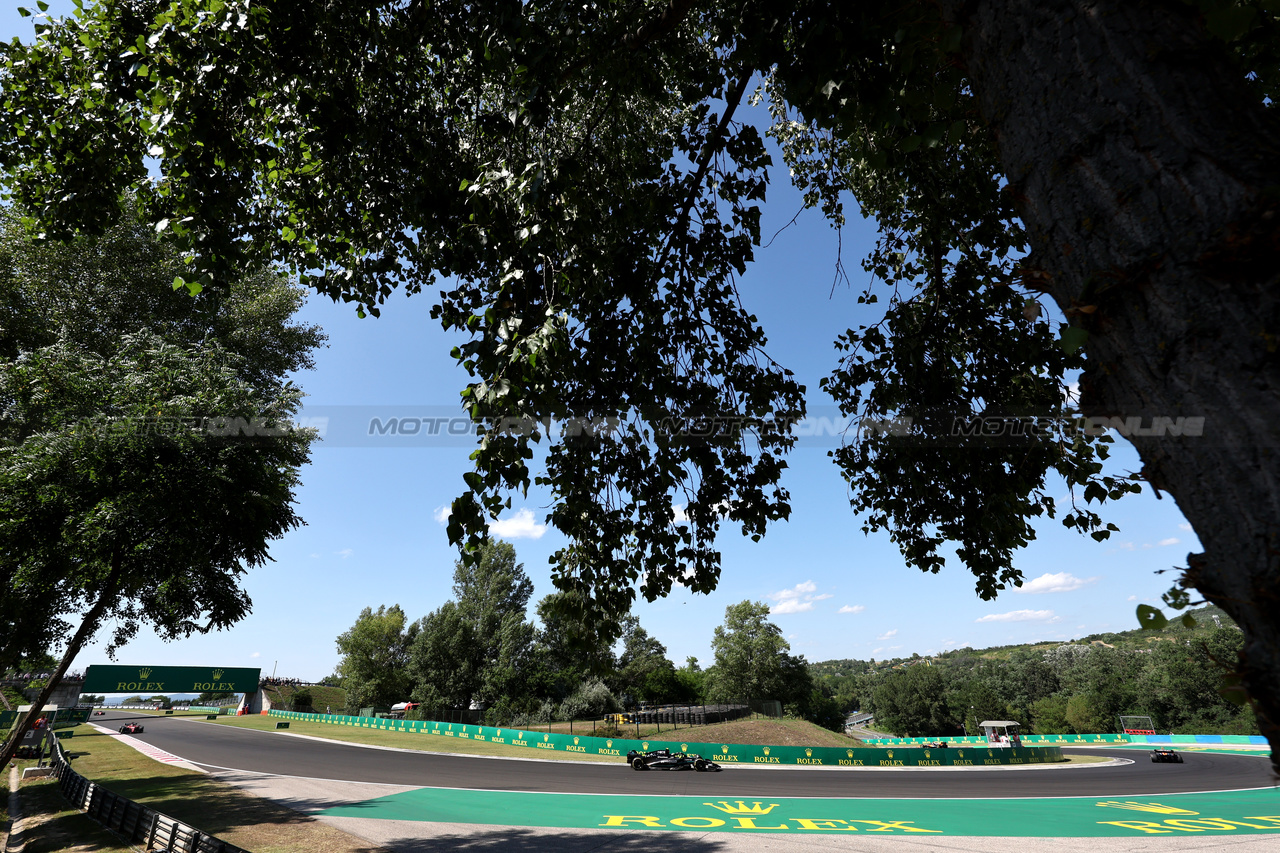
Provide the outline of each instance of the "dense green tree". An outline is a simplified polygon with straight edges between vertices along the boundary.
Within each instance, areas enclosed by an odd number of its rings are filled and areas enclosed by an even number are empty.
[[[543,597],[536,606],[536,613],[541,626],[537,635],[537,668],[541,679],[543,694],[560,698],[567,696],[589,677],[616,673],[617,665],[612,639],[622,633],[622,620],[617,618],[611,626],[602,626],[589,616],[579,593],[556,592]]]
[[[533,587],[516,558],[515,548],[505,541],[486,542],[476,560],[470,562],[459,560],[455,565],[453,590],[454,599],[424,618],[410,654],[415,698],[430,706],[469,707],[473,701],[489,705],[522,697],[529,674],[535,629],[526,619],[526,610]]]
[[[1032,703],[1031,710],[1031,729],[1033,733],[1038,735],[1055,734],[1071,734],[1073,730],[1067,716],[1068,699],[1063,694],[1055,694],[1039,699]],[[1087,734],[1094,732],[1080,732]]]
[[[92,226],[135,185],[158,228],[193,250],[190,279],[213,284],[244,261],[280,260],[307,274],[316,288],[371,313],[401,283],[414,292],[451,276],[435,308],[444,325],[471,337],[457,352],[474,377],[465,398],[485,431],[449,529],[453,540],[478,545],[509,489],[529,486],[532,443],[549,439],[541,481],[553,494],[549,520],[566,534],[557,583],[616,615],[679,584],[707,591],[721,570],[714,534],[725,519],[753,537],[790,512],[780,456],[795,440],[782,426],[803,412],[802,388],[763,353],[764,330],[737,302],[733,279],[754,256],[770,160],[754,126],[733,120],[758,75],[764,75],[789,173],[837,223],[845,190],[882,231],[866,268],[885,284],[885,318],[840,338],[846,356],[825,386],[847,412],[895,422],[834,454],[871,529],[887,529],[911,565],[936,573],[952,540],[985,599],[1022,580],[1013,555],[1034,536],[1033,518],[1052,514],[1101,540],[1111,530],[1095,509],[1138,485],[1102,471],[1103,430],[1070,428],[1059,416],[1118,419],[1144,462],[1138,478],[1174,495],[1205,545],[1181,578],[1233,613],[1247,635],[1241,672],[1272,741],[1280,747],[1280,615],[1266,602],[1277,584],[1274,470],[1280,389],[1271,341],[1277,315],[1275,247],[1277,17],[1268,0],[1045,0],[918,0],[636,3],[631,0],[364,4],[315,0],[154,3],[102,0],[7,56],[0,156],[16,195],[57,235]],[[576,425],[563,434],[503,429],[504,418],[526,425],[558,417]],[[1145,429],[1151,419],[1203,416],[1206,428]],[[994,419],[1004,435],[954,429],[974,416]],[[1084,368],[1079,404],[1064,402],[1062,390],[1074,369]],[[1051,475],[1064,478],[1082,500],[1060,508]],[[1067,322],[1040,321],[1045,294]],[[685,497],[687,521],[677,521],[671,499]],[[628,430],[594,429],[615,418]]]
[[[667,656],[666,647],[642,628],[637,617],[629,616],[623,620],[622,649],[617,661],[616,692],[630,696],[634,700],[657,702],[670,701],[675,698],[678,684],[674,666]]]
[[[346,692],[348,709],[373,706],[385,708],[408,699],[413,686],[409,671],[410,650],[419,634],[420,624],[409,622],[399,605],[380,605],[376,611],[369,607],[363,609],[350,629],[338,636],[336,643],[341,658],[336,671]]]
[[[933,736],[942,737],[955,733],[959,727],[957,718],[948,706],[945,693],[947,688],[945,676],[936,667],[916,665],[893,671],[873,691],[873,701],[877,727],[900,736]]]
[[[115,623],[109,646],[113,650],[146,624],[168,639],[228,626],[246,615],[251,603],[238,585],[245,568],[267,561],[266,543],[301,523],[291,508],[298,470],[307,458],[312,433],[288,428],[301,396],[285,374],[312,365],[311,351],[325,340],[319,329],[292,322],[304,293],[276,274],[263,271],[238,280],[226,291],[197,297],[173,291],[172,279],[184,267],[174,248],[162,246],[131,207],[100,236],[58,245],[31,239],[13,206],[0,210],[0,506],[0,552],[0,662],[61,646],[64,655],[35,704],[43,704],[79,648],[106,622]]]
[[[786,703],[793,698],[794,660],[789,653],[790,647],[777,625],[769,621],[770,606],[762,602],[744,601],[726,608],[724,623],[715,629],[712,642],[715,661],[713,670],[708,673],[707,693],[714,702],[741,702],[751,700],[774,700]]]

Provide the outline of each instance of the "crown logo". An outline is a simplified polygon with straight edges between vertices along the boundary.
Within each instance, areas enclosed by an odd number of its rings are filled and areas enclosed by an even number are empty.
[[[549,734],[544,734],[544,742],[549,740]]]
[[[810,748],[806,748],[805,751],[806,757],[811,757],[812,755],[812,749]]]
[[[1157,803],[1143,803],[1131,801],[1103,801],[1097,803],[1097,807],[1107,807],[1161,814],[1180,815],[1198,815],[1198,812],[1167,806]]]
[[[770,804],[764,807],[761,802],[754,802],[749,806],[742,801],[735,801],[734,805],[724,800],[717,803],[707,802],[703,804],[717,809],[727,814],[734,815],[766,815],[773,809],[779,804]]]
[[[722,752],[726,754],[729,750],[729,749],[728,745],[722,745]]]
[[[523,740],[525,736],[524,736],[523,732],[517,732],[517,739],[522,740]]]
[[[763,751],[766,756],[770,754],[770,747],[767,746],[763,748]]]
[[[575,736],[573,739],[573,741],[575,745],[579,744],[579,737]]]
[[[611,749],[612,745],[612,740],[607,740],[606,743],[606,747]]]
[[[963,758],[964,754],[963,750],[959,750],[956,755],[960,758]]]
[[[887,750],[887,757],[890,759],[894,758],[893,757],[893,750]]]
[[[931,757],[931,754],[929,750],[925,750],[925,756],[927,759]]]
[[[648,751],[649,749],[649,743],[647,742],[643,742],[642,745],[642,751]]]
[[[149,668],[143,668],[138,671],[139,673],[139,678],[144,680],[149,678],[153,670]]]
[[[854,754],[853,750],[852,749],[848,749],[846,750],[847,756],[848,758],[852,758]]]
[[[212,672],[212,679],[215,681],[219,681],[223,677],[224,671],[221,669],[214,669]]]
[[[683,752],[687,752],[688,750],[688,745],[686,744],[681,744],[681,751]]]

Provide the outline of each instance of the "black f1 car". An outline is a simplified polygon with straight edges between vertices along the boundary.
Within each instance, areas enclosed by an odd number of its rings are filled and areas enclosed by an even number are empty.
[[[699,772],[718,771],[722,769],[719,765],[698,755],[679,752],[673,753],[665,749],[641,753],[633,749],[627,753],[627,762],[637,771],[654,769],[667,770],[683,770],[692,769]]]
[[[144,727],[140,724],[132,722],[123,725],[118,729],[119,733],[132,734],[139,734],[144,732]]]
[[[1151,761],[1154,763],[1183,763],[1183,758],[1174,750],[1170,748],[1158,748],[1151,751]]]

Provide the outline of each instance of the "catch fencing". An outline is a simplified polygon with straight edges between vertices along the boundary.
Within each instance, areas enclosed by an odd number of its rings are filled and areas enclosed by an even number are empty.
[[[202,832],[194,827],[123,797],[88,780],[74,771],[57,738],[53,738],[53,754],[51,764],[62,794],[71,804],[108,829],[114,831],[130,843],[138,843],[154,853],[249,853],[243,849]]]

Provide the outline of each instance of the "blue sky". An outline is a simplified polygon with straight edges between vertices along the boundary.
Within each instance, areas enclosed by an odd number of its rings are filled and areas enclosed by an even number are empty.
[[[449,599],[455,553],[438,518],[461,489],[471,447],[460,440],[364,439],[369,418],[455,413],[465,374],[448,355],[453,343],[429,316],[430,299],[397,294],[377,318],[358,319],[351,308],[313,296],[300,319],[324,326],[331,344],[317,356],[317,368],[297,378],[309,396],[304,416],[325,419],[328,441],[317,444],[297,498],[307,525],[272,545],[273,563],[248,574],[245,585],[254,602],[253,614],[229,631],[166,644],[145,629],[116,656],[121,664],[261,666],[265,673],[315,680],[332,672],[338,659],[334,641],[365,607],[398,604],[415,620]],[[748,599],[768,602],[793,651],[815,661],[837,658],[884,658],[951,649],[1058,639],[1136,627],[1135,603],[1156,601],[1171,581],[1153,572],[1179,565],[1199,545],[1171,497],[1158,500],[1149,492],[1127,498],[1107,511],[1122,531],[1100,545],[1045,519],[1037,527],[1039,539],[1016,558],[1029,586],[984,603],[974,595],[972,577],[953,557],[939,576],[908,569],[886,534],[865,536],[849,506],[846,486],[827,455],[833,441],[809,438],[791,454],[784,482],[792,494],[793,517],[753,544],[731,528],[722,531],[723,574],[719,589],[707,596],[678,589],[667,600],[638,604],[634,612],[679,666],[688,655],[710,665],[712,633],[729,605]],[[806,383],[811,414],[836,415],[817,383],[837,364],[832,341],[843,331],[875,317],[855,299],[866,278],[857,265],[875,237],[873,229],[857,221],[845,226],[842,252],[855,287],[832,286],[838,237],[818,214],[806,211],[759,256],[740,283],[746,308],[759,316],[770,338],[768,352]],[[526,500],[516,496],[498,531],[512,542],[535,586],[535,600],[553,590],[546,558],[565,543],[559,534],[542,526],[547,495],[532,492]],[[763,217],[766,240],[801,208],[797,192],[775,182]],[[30,38],[31,27],[10,8],[1,12],[4,37]],[[1121,440],[1114,458],[1116,471],[1138,469],[1137,458]],[[109,662],[100,645],[83,650],[72,668]],[[786,182],[776,155],[772,177]]]

